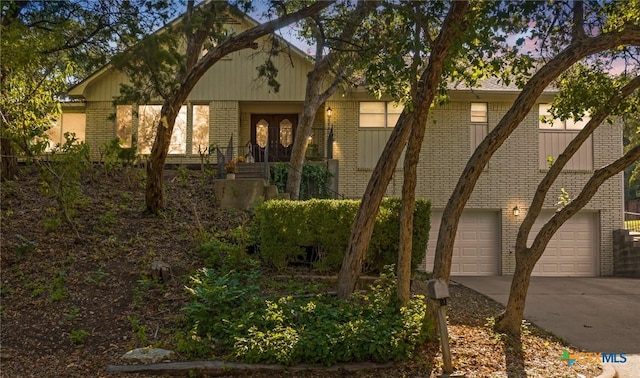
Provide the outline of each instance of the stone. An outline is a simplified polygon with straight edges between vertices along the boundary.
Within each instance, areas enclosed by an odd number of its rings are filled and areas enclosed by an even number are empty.
[[[174,354],[174,351],[158,348],[152,348],[149,347],[145,348],[139,348],[129,351],[122,356],[122,359],[134,362],[147,363],[154,363],[162,361],[168,358]]]

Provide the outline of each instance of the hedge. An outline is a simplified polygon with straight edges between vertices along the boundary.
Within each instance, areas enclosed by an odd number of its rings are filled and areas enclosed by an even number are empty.
[[[265,202],[256,208],[256,216],[259,226],[260,254],[264,261],[281,270],[293,262],[305,261],[307,247],[314,247],[318,252],[317,260],[313,262],[314,269],[325,272],[338,270],[342,262],[344,252],[347,248],[352,226],[360,201],[356,200],[335,200],[314,199],[306,201],[277,200]],[[365,260],[365,270],[380,272],[386,264],[396,264],[399,247],[399,214],[402,201],[398,198],[384,198],[376,220],[370,245]],[[430,201],[418,199],[415,206],[412,257],[412,269],[415,270],[424,259],[430,226]]]

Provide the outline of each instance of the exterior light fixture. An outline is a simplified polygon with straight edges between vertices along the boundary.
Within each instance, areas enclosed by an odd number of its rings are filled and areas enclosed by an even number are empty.
[[[328,135],[326,148],[327,150],[327,158],[329,159],[333,159],[333,150],[334,136],[333,127],[331,124],[332,109],[329,106],[326,111],[327,116],[328,120],[328,125],[330,129]]]
[[[520,215],[520,210],[517,205],[513,208],[513,215],[517,217]]]

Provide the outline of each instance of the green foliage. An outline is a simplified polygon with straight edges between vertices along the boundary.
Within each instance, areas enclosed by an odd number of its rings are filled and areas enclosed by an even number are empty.
[[[180,166],[177,171],[178,175],[178,180],[181,185],[181,186],[186,187],[188,183],[188,175],[187,170],[184,166]]]
[[[207,357],[212,354],[232,356],[243,362],[258,363],[275,363],[289,365],[300,363],[317,363],[329,365],[341,362],[362,361],[386,362],[403,360],[412,356],[416,346],[425,340],[425,321],[426,305],[423,297],[415,296],[405,308],[397,309],[395,301],[395,279],[390,266],[368,293],[355,296],[352,301],[342,301],[330,296],[320,295],[310,298],[295,298],[290,297],[270,298],[262,297],[255,283],[259,280],[256,273],[219,272],[205,269],[193,278],[190,290],[195,300],[185,309],[191,330],[183,346],[188,345],[192,354],[198,352]]]
[[[105,172],[111,174],[117,169],[126,166],[132,165],[135,163],[137,156],[135,147],[125,148],[121,146],[121,141],[117,138],[115,138],[110,141],[105,143],[100,146],[100,152],[103,157],[103,167]]]
[[[146,346],[148,342],[146,331],[146,326],[142,325],[140,320],[138,316],[134,315],[129,315],[127,318],[135,334],[138,341],[139,345]]]
[[[201,244],[197,247],[196,251],[204,261],[207,267],[214,268],[224,268],[228,270],[235,270],[242,271],[247,270],[255,266],[257,262],[248,256],[247,251],[248,246],[256,244],[255,225],[245,223],[229,230],[222,232],[217,232],[212,236],[207,233],[201,236],[203,240]]]
[[[190,279],[193,287],[188,290],[195,300],[184,309],[192,328],[189,338],[195,341],[208,343],[212,348],[217,345],[227,350],[233,345],[233,338],[238,332],[242,332],[257,314],[253,309],[258,307],[260,294],[258,285],[259,273],[255,270],[243,273],[232,271],[226,272],[209,269],[202,269]],[[195,348],[203,352],[207,348]]]
[[[209,357],[213,354],[251,363],[275,363],[289,365],[300,363],[312,363],[329,365],[341,362],[362,361],[386,362],[412,358],[415,346],[425,341],[425,319],[426,305],[423,297],[415,296],[407,306],[398,310],[395,301],[395,277],[390,266],[367,293],[357,295],[347,302],[325,295],[320,295],[310,298],[279,297],[269,298],[262,295],[257,285],[259,278],[257,271],[241,273],[204,269],[192,278],[192,286],[188,289],[195,299],[185,309],[191,332],[180,344],[183,351],[201,357]]]
[[[67,223],[72,229],[79,239],[80,236],[73,221],[77,208],[84,204],[86,201],[82,195],[80,188],[81,174],[87,170],[90,166],[89,153],[89,147],[83,142],[79,142],[73,133],[65,133],[65,143],[61,145],[57,145],[53,150],[48,161],[42,161],[40,165],[41,189],[42,194],[52,198],[57,202],[57,217]]]
[[[25,237],[20,234],[15,234],[16,238],[20,240],[20,243],[16,244],[14,248],[15,248],[15,252],[17,257],[19,258],[28,253],[29,253],[33,252],[36,247],[39,246],[37,242],[26,239]]]
[[[569,194],[566,190],[565,188],[560,188],[560,194],[558,197],[558,201],[556,205],[558,207],[559,211],[571,202],[571,198]]]
[[[63,313],[64,318],[68,321],[73,321],[79,318],[80,313],[80,309],[78,307],[74,306],[75,307],[70,308],[68,312]]]
[[[0,97],[0,106],[2,113],[0,121],[3,137],[9,139],[16,152],[29,157],[44,152],[47,145],[46,131],[54,125],[61,112],[61,108],[57,98],[66,88],[66,77],[73,74],[73,65],[66,59],[59,61],[55,56],[49,57],[36,52],[49,48],[57,42],[39,33],[37,28],[29,28],[15,21],[10,27],[0,26],[0,49],[2,53],[2,89],[3,93]]]
[[[62,300],[66,298],[67,292],[65,285],[66,277],[66,273],[61,270],[56,273],[56,275],[51,284],[50,293],[50,298],[51,302],[57,302]]]
[[[302,171],[299,199],[324,198],[332,198],[333,196],[328,186],[329,181],[332,175],[325,165],[306,162],[303,166]],[[289,164],[283,163],[275,163],[271,168],[270,184],[275,185],[280,193],[286,192],[286,185],[288,177],[288,172],[290,168]]]
[[[72,342],[75,345],[79,347],[80,345],[81,347],[85,340],[89,335],[89,332],[83,329],[79,329],[81,330],[72,330],[69,334],[69,338]]]
[[[315,247],[319,252],[319,259],[314,264],[315,269],[322,271],[331,271],[339,268],[348,243],[353,221],[359,205],[359,200],[310,200],[308,201],[269,201],[256,208],[256,215],[260,228],[261,257],[270,264],[279,269],[286,267],[288,263],[298,261],[305,256],[305,246]],[[365,262],[369,270],[380,272],[385,265],[396,263],[399,241],[399,214],[401,203],[399,198],[385,198],[382,203],[375,225],[370,245]],[[412,259],[412,269],[416,269],[417,265],[422,262],[426,249],[430,225],[430,202],[425,200],[417,200],[414,215],[414,229]]]

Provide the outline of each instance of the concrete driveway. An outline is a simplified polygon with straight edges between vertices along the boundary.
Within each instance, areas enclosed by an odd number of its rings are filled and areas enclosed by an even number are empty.
[[[531,284],[528,292],[525,313],[526,319],[564,339],[579,348],[589,352],[640,354],[640,279],[609,278],[532,277]],[[506,305],[512,276],[496,276],[494,277],[453,277],[450,279]]]

